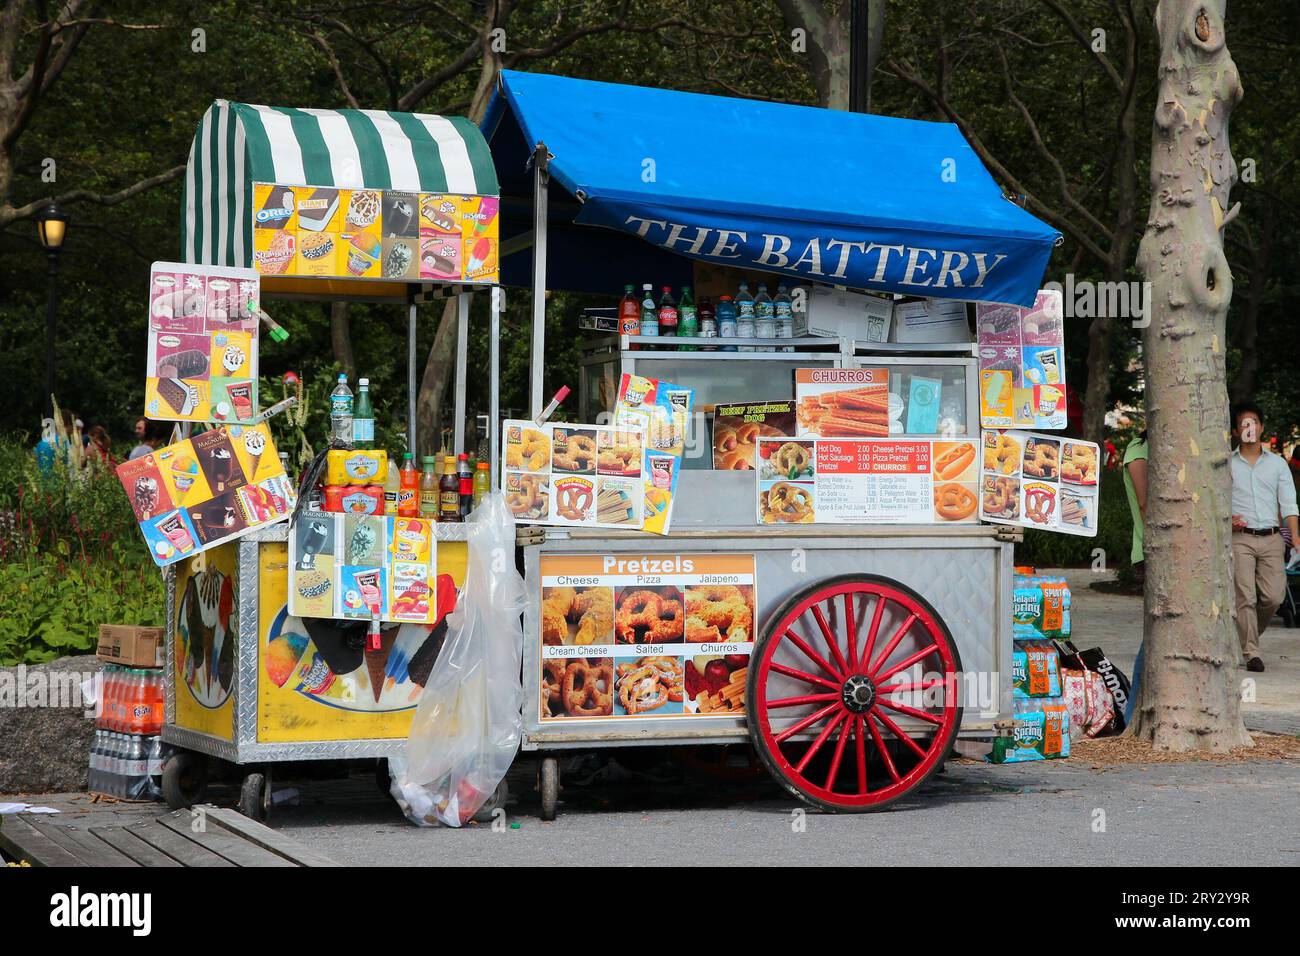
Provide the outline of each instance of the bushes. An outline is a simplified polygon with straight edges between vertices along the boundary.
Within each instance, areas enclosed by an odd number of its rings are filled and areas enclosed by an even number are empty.
[[[1092,538],[1026,529],[1023,543],[1015,547],[1016,565],[1032,565],[1038,567],[1079,567],[1093,565],[1095,549],[1102,549],[1106,568],[1114,569],[1128,566],[1131,547],[1132,523],[1121,472],[1114,470],[1103,472],[1100,490],[1098,536]]]

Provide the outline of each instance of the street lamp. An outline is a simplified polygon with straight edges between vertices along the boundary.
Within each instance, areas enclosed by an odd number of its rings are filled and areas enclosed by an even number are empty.
[[[68,218],[52,200],[37,216],[37,226],[38,238],[47,255],[49,283],[47,310],[44,391],[44,403],[52,417],[53,409],[57,301],[57,275],[60,251],[64,240]]]

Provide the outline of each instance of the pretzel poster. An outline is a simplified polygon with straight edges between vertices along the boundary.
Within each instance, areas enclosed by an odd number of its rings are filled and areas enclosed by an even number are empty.
[[[797,411],[798,438],[884,438],[890,435],[889,371],[885,368],[863,368],[849,369],[818,368],[795,370],[795,396]]]
[[[129,497],[153,559],[160,566],[170,565],[258,528],[287,518],[297,498],[288,481],[266,424],[250,427],[223,425],[117,466],[116,473]]]
[[[642,431],[620,426],[548,424],[539,427],[530,420],[505,421],[503,453],[503,487],[511,513],[517,523],[629,529],[641,529],[646,496],[643,468],[645,445]]]
[[[982,433],[980,493],[980,517],[987,522],[1015,525],[1090,537],[1098,534],[1099,450],[1097,444],[1063,437],[1019,431],[990,431]]]
[[[154,262],[150,279],[145,405],[145,414],[149,419],[233,423],[250,421],[257,415],[258,405],[259,277],[252,269],[164,262]]]
[[[923,439],[759,439],[757,455],[757,519],[759,524],[822,523],[868,524],[881,523],[971,523],[977,521],[978,443],[973,440],[942,441]]]
[[[434,523],[424,519],[375,515],[338,514],[307,510],[290,530],[288,612],[296,617],[356,619],[368,620],[377,615],[382,621],[431,624],[437,620],[436,600],[437,556]]]
[[[1062,297],[1059,290],[1040,290],[1033,308],[993,303],[977,303],[976,320],[980,366],[979,378],[981,422],[983,428],[1023,427],[1054,430],[1066,428],[1064,345]]]
[[[754,555],[703,552],[690,554],[645,554],[541,555],[540,656],[538,667],[540,719],[545,722],[602,718],[637,719],[649,717],[735,717],[744,715],[745,682],[754,636],[756,603]]]

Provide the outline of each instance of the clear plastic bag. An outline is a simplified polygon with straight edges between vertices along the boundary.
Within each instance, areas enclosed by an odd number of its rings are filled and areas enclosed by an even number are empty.
[[[406,816],[419,826],[462,826],[493,796],[515,757],[521,739],[523,690],[521,682],[522,620],[526,589],[515,565],[515,526],[500,491],[487,495],[469,518],[468,566],[464,588],[455,610],[448,617],[447,638],[418,703],[404,757],[390,759],[391,791]]]

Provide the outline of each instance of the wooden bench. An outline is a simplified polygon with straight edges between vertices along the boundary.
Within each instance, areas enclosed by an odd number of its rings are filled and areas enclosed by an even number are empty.
[[[0,851],[16,862],[25,861],[36,867],[328,867],[338,865],[311,849],[232,810],[203,805],[192,810],[179,810],[155,819],[127,825],[78,827],[52,821],[49,816],[26,814],[0,817]]]

